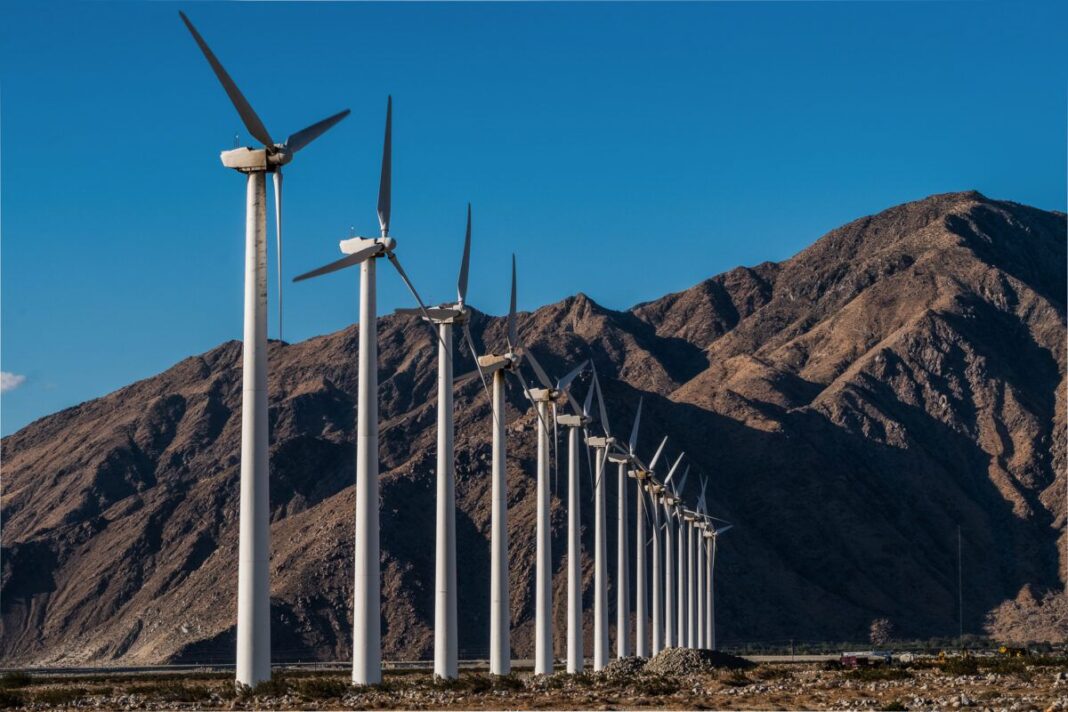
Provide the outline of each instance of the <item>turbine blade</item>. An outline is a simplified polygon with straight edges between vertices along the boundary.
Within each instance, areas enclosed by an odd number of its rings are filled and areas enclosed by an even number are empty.
[[[462,306],[466,299],[468,284],[471,238],[471,204],[468,202],[466,232],[463,253],[457,286],[458,304]]]
[[[665,486],[669,483],[672,477],[676,470],[679,466],[686,452],[680,453],[680,454],[671,468],[665,480]]]
[[[591,364],[593,372],[593,379],[596,390],[602,428],[607,437],[611,437],[607,413],[603,397],[603,393],[599,381],[599,379],[595,364],[591,358]]]
[[[583,439],[585,446],[586,456],[588,468],[588,473],[592,494],[595,484],[595,474],[592,459],[590,453],[590,447],[588,443],[589,436],[587,428],[583,426]]]
[[[181,18],[206,58],[230,99],[247,129],[252,136],[266,146],[273,146],[274,142],[260,119],[202,37],[185,14],[179,10]]]
[[[655,508],[655,503],[651,503],[651,497],[639,480],[638,483],[638,490],[643,501],[643,505],[642,509],[644,513],[647,522],[650,526],[654,526],[649,512],[651,506]],[[649,504],[644,503],[649,500]]]
[[[523,355],[528,361],[542,385],[545,389],[552,390],[553,386],[551,381],[529,348],[523,348]]]
[[[702,474],[701,481],[701,487],[699,497],[699,509],[703,514],[706,509],[706,497],[707,477]]]
[[[677,491],[677,495],[681,496],[685,492],[685,488],[688,477],[690,471],[690,467],[688,465],[683,474],[679,487]]]
[[[362,262],[381,249],[381,245],[377,244],[372,244],[359,251],[348,255],[342,258],[315,270],[299,275],[292,280],[297,282],[330,273]]]
[[[310,143],[346,117],[351,113],[348,108],[289,136],[284,144],[291,153],[295,153]]]
[[[557,410],[555,402],[552,402],[553,438],[552,444],[553,456],[553,464],[555,483],[554,488],[559,497],[559,478],[558,455],[558,427]]]
[[[573,380],[584,371],[589,361],[583,361],[570,372],[557,382],[556,390],[567,390]]]
[[[382,236],[387,236],[390,224],[391,200],[391,131],[392,99],[389,95],[387,102],[387,111],[382,160],[379,196],[377,209]]]
[[[512,258],[512,269],[511,292],[509,312],[507,322],[508,331],[507,336],[509,349],[513,351],[517,348],[518,341],[516,319],[516,260],[514,252]]]
[[[528,385],[519,368],[514,368],[512,371],[518,379],[526,397],[533,403],[534,403],[531,392]],[[538,418],[541,422],[543,426],[548,432],[548,425],[542,417],[535,405],[535,412]]]
[[[492,406],[492,398],[486,378],[481,366],[478,361],[478,357],[477,353],[470,330],[469,321],[464,321],[462,326],[463,336],[467,344],[473,359],[487,396]]]
[[[390,262],[394,267],[405,284],[415,299],[422,314],[423,318],[422,323],[425,323],[432,332],[434,340],[436,340],[444,346],[444,342],[441,337],[423,301],[405,272],[394,252],[391,251],[386,254]]]
[[[663,451],[667,441],[669,437],[665,436],[661,442],[650,463],[648,469],[651,471],[653,471]]]
[[[582,415],[588,418],[590,417],[590,409],[592,404],[592,400],[596,387],[595,381],[591,379],[591,382],[588,389],[587,394],[583,403],[581,411]]]
[[[629,447],[629,452],[633,455],[636,447],[643,402],[643,398],[640,397],[637,411],[628,443]]]
[[[283,341],[283,272],[282,249],[282,169],[278,167],[274,170],[273,179],[275,198],[276,243],[277,259],[278,312],[279,330],[278,335],[279,341]]]
[[[600,485],[601,480],[603,477],[608,458],[608,449],[607,447],[603,449],[603,454],[598,465],[597,474],[597,478],[595,483],[595,487]]]

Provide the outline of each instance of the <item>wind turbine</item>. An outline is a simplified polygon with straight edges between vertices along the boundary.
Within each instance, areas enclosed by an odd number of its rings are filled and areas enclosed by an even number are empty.
[[[711,540],[711,550],[707,558],[708,574],[708,631],[707,638],[709,647],[712,651],[717,649],[715,609],[715,578],[714,574],[718,537],[732,528],[732,524],[726,523],[722,526],[718,527],[712,524],[713,517],[708,517],[709,529],[705,533],[706,540]]]
[[[675,628],[675,645],[681,648],[687,647],[686,632],[686,583],[687,571],[686,564],[687,552],[686,523],[682,521],[681,500],[679,493],[686,488],[686,481],[690,474],[689,465],[682,475],[682,480],[677,488],[671,481],[682,459],[683,454],[679,456],[664,482],[664,506],[669,523],[674,519],[677,524],[675,531],[676,539],[676,551],[672,552],[669,546],[669,558],[673,553],[677,555],[675,576],[673,580],[675,587],[675,618],[671,623]]]
[[[707,592],[706,543],[705,534],[708,527],[708,523],[705,517],[705,497],[707,482],[707,478],[702,474],[697,510],[698,517],[695,522],[697,546],[696,565],[697,584],[696,585],[697,595],[696,612],[697,616],[696,635],[696,645],[698,649],[707,649],[707,620],[706,616]]]
[[[186,15],[180,11],[180,16],[212,68],[250,134],[263,144],[262,148],[244,147],[222,152],[221,159],[224,166],[247,175],[246,208],[241,473],[239,541],[236,679],[239,684],[253,686],[270,678],[269,506],[267,357],[266,174],[271,172],[274,178],[279,291],[279,339],[282,339],[281,258],[282,166],[291,162],[295,154],[350,113],[347,109],[293,134],[282,144],[275,143],[261,120]]]
[[[436,516],[434,674],[444,679],[455,679],[458,675],[458,635],[456,565],[454,419],[453,396],[453,326],[459,326],[472,355],[476,353],[469,329],[469,311],[465,307],[469,270],[471,238],[471,207],[468,203],[465,238],[457,285],[457,301],[428,309],[414,308],[395,309],[396,314],[425,318],[434,325],[438,338],[438,380],[436,488]]]
[[[683,509],[683,516],[686,523],[687,551],[687,613],[686,646],[690,648],[696,647],[696,602],[697,594],[695,565],[697,541],[695,535],[695,528],[696,514],[691,510]]]
[[[655,656],[663,649],[663,579],[661,569],[660,522],[657,498],[661,488],[654,475],[656,465],[662,453],[668,439],[665,435],[648,468],[644,479],[644,488],[649,500],[649,508],[652,514],[651,562],[652,566],[651,589],[651,617],[652,641],[651,654]]]
[[[538,457],[535,608],[535,674],[551,674],[553,666],[551,536],[550,512],[548,406],[552,405],[555,422],[567,423],[555,418],[558,400],[565,398],[576,405],[568,390],[571,383],[586,367],[585,360],[554,385],[529,349],[524,348],[522,354],[527,359],[543,387],[529,390],[528,397],[536,404],[538,415]],[[568,666],[570,671],[575,662],[573,658],[576,652],[581,662],[581,599],[578,600],[578,644],[574,642],[572,624],[575,618],[575,598],[571,592],[572,566],[577,568],[579,561],[577,537],[578,523],[573,521],[569,510],[569,526]],[[572,428],[569,434],[570,469],[569,476],[569,489],[574,498],[568,504],[577,508],[577,430]]]
[[[605,473],[609,454],[615,444],[615,439],[611,436],[607,414],[596,368],[591,358],[592,374],[591,389],[583,408],[584,414],[589,415],[590,396],[595,390],[598,401],[600,421],[604,435],[594,437],[586,436],[586,443],[595,450],[594,462],[596,463],[594,489],[595,517],[594,570],[594,645],[593,670],[600,671],[607,665],[609,654],[606,532],[605,485]]]
[[[609,461],[618,464],[617,484],[619,497],[619,507],[616,512],[618,532],[616,563],[616,604],[615,645],[617,658],[626,658],[630,653],[630,583],[629,548],[627,544],[627,477],[633,477],[638,490],[638,501],[634,504],[638,519],[635,523],[634,572],[634,654],[642,658],[649,658],[647,622],[648,608],[646,604],[645,529],[645,519],[647,515],[642,487],[642,480],[638,478],[639,461],[633,450],[638,444],[638,427],[642,420],[642,398],[639,399],[625,454],[609,454]]]
[[[565,391],[574,412],[569,414],[556,414],[555,422],[567,428],[568,440],[568,545],[567,588],[568,599],[567,612],[567,673],[572,674],[582,673],[584,665],[582,611],[581,542],[581,511],[579,461],[579,431],[584,429],[593,420],[589,416],[589,396],[595,387],[591,384],[586,406],[581,409],[569,391]]]
[[[676,579],[674,567],[675,543],[674,545],[675,526],[673,519],[678,500],[671,488],[671,481],[684,456],[682,452],[670,469],[663,485],[662,501],[665,515],[664,573],[665,589],[664,599],[665,611],[665,647],[674,647],[678,646],[677,629],[677,616],[675,596],[675,587]]]
[[[379,258],[387,258],[415,298],[425,319],[429,322],[433,320],[395,255],[396,241],[389,234],[391,207],[391,126],[392,106],[391,97],[387,100],[387,108],[379,193],[377,209],[381,236],[375,238],[355,237],[340,241],[340,249],[346,256],[324,266],[296,277],[295,282],[323,275],[356,265],[361,268],[359,330],[357,425],[353,663],[352,682],[361,685],[376,684],[381,681],[381,591],[380,580],[379,471],[378,450],[379,440],[377,367],[378,357],[376,303],[376,265]]]
[[[616,658],[626,658],[630,653],[630,569],[629,565],[630,549],[627,544],[627,465],[629,461],[629,453],[633,446],[633,441],[638,433],[638,422],[642,414],[642,401],[638,400],[638,414],[634,416],[634,428],[632,432],[627,454],[613,461],[617,463],[616,490],[619,500],[616,512],[616,538],[615,629],[615,650]],[[604,428],[608,429],[608,419]],[[644,516],[639,511],[639,517]]]
[[[503,354],[486,354],[476,359],[483,379],[488,375],[492,377],[492,397],[493,435],[491,489],[491,576],[490,613],[490,673],[498,675],[508,675],[511,670],[507,513],[505,373],[511,372],[516,376],[529,399],[534,400],[520,370],[521,349],[516,326],[516,263],[513,254],[510,305],[507,321],[507,352]],[[473,354],[474,348],[468,332],[464,331]]]

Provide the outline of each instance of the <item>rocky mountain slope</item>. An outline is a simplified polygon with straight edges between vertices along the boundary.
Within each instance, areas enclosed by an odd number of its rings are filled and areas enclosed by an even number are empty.
[[[640,394],[647,403],[640,449],[648,453],[664,433],[709,477],[713,512],[738,524],[721,545],[717,598],[722,641],[861,639],[871,618],[887,616],[905,638],[943,635],[957,630],[956,530],[963,530],[965,628],[1020,639],[1064,639],[1065,550],[1066,216],[968,193],[936,195],[851,222],[785,262],[740,268],[623,313],[605,309],[581,294],[520,317],[520,332],[552,373],[592,353],[602,374],[615,430],[627,430]],[[3,440],[3,546],[0,556],[0,659],[10,662],[124,662],[232,660],[235,610],[240,410],[240,343],[231,342],[97,400],[48,416]],[[277,660],[349,658],[351,647],[352,543],[357,327],[302,342],[270,344],[273,637]],[[432,651],[435,350],[426,329],[409,318],[381,318],[383,639],[387,658],[425,657]],[[488,642],[489,402],[465,352],[457,366],[457,484],[461,654],[482,657]],[[517,388],[509,394],[509,481],[513,646],[520,657],[532,652],[534,488],[534,417]],[[565,512],[558,498],[553,521],[558,651],[563,651]],[[504,320],[476,314],[471,328],[480,347],[503,343]],[[592,546],[592,505],[584,501],[587,547]],[[592,567],[584,560],[589,606]]]

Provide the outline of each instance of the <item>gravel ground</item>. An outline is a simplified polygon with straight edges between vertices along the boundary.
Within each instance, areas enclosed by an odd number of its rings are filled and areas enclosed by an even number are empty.
[[[656,672],[643,659],[632,658],[614,662],[608,670],[598,674],[533,676],[526,672],[498,679],[481,673],[463,673],[458,681],[435,682],[426,673],[387,673],[383,685],[357,688],[350,686],[342,673],[287,674],[248,694],[237,694],[228,675],[170,675],[151,680],[102,675],[85,678],[35,678],[0,681],[0,706],[33,710],[84,709],[135,710],[334,709],[684,709],[955,710],[967,708],[980,712],[1068,712],[1068,666],[1016,664],[1000,671],[978,669],[974,674],[956,675],[937,667],[890,668],[856,671],[828,670],[814,664],[764,664],[746,669],[703,669],[697,672]],[[675,654],[668,656],[680,670],[691,670],[692,658]]]

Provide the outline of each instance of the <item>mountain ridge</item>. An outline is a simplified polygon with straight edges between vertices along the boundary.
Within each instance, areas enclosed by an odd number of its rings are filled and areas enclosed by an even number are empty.
[[[723,544],[719,583],[720,624],[726,641],[858,637],[871,617],[890,616],[905,635],[931,635],[956,630],[955,527],[958,522],[969,532],[974,589],[965,592],[966,628],[1011,637],[1066,637],[1057,608],[1065,570],[1065,216],[968,192],[936,195],[849,222],[784,262],[736,268],[675,293],[615,312],[581,293],[519,316],[520,333],[553,375],[592,353],[603,376],[614,430],[628,429],[640,394],[646,402],[640,451],[668,433],[672,452],[684,450],[709,478],[715,512],[739,524]],[[5,536],[0,577],[0,658],[11,661],[159,662],[231,658],[240,404],[240,342],[230,341],[122,389],[44,418],[3,439]],[[270,343],[272,622],[277,656],[344,657],[350,645],[356,326],[294,344]],[[409,316],[379,319],[382,438],[383,639],[387,657],[428,655],[432,628],[432,524],[424,515],[433,499],[435,353],[429,332]],[[468,353],[459,350],[456,368],[458,545],[461,573],[461,651],[477,656],[488,636],[488,403]],[[516,388],[508,394],[513,649],[522,656],[532,645],[533,417]],[[564,600],[564,493],[554,488],[553,539],[556,601]],[[475,312],[471,330],[480,349],[504,344],[504,319]],[[590,551],[592,506],[584,502],[585,548]],[[563,607],[557,604],[557,647],[562,651]],[[593,570],[584,558],[588,606]]]

